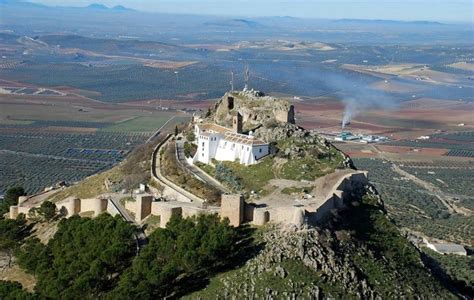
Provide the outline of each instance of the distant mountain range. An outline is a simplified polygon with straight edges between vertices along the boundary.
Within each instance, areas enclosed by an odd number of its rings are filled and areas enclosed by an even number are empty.
[[[340,20],[335,20],[335,22],[347,23],[362,24],[370,24],[391,25],[411,25],[409,24],[416,25],[447,25],[442,23],[434,21],[409,21],[387,20],[382,20],[378,19],[374,20],[368,19],[338,19]]]
[[[369,19],[337,19],[332,22],[351,24],[364,25],[364,24],[371,25],[409,25],[442,26],[447,24],[434,21],[410,21],[388,20],[383,20],[377,19],[373,20]],[[120,5],[109,7],[100,3],[93,3],[84,7],[73,7],[63,6],[59,8],[87,9],[96,11],[119,12],[137,12],[139,11]],[[230,20],[222,21],[208,22],[203,25],[220,26],[230,26],[255,28],[263,25],[253,20],[243,19],[228,19]],[[17,5],[33,7],[51,7],[38,3],[31,2],[24,0],[0,0],[0,5]],[[299,18],[287,16],[280,17],[276,16],[274,17],[264,17],[264,19],[274,18],[281,20],[302,20]]]
[[[67,8],[90,9],[94,10],[111,11],[134,11],[136,10],[119,5],[112,7],[108,7],[102,4],[98,3],[94,3],[84,7],[64,7]],[[31,2],[27,1],[15,0],[0,0],[0,5],[7,5],[5,4],[12,5],[31,6],[40,7],[48,7],[48,6],[38,3]]]
[[[102,4],[97,3],[93,3],[86,7],[88,9],[104,10],[123,11],[134,11],[133,9],[125,7],[121,5],[118,5],[110,8]]]
[[[205,22],[204,25],[210,26],[229,27],[242,27],[255,28],[264,26],[260,23],[255,21],[244,19],[225,19],[227,20],[222,20],[209,22]]]

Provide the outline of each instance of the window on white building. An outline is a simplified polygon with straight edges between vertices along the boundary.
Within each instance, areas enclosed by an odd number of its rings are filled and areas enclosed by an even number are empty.
[[[260,148],[259,151],[259,153],[262,153],[262,148]]]

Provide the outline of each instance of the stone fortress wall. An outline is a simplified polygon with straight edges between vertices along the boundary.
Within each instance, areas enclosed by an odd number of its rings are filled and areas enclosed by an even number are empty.
[[[341,209],[345,207],[346,201],[350,198],[352,193],[364,187],[368,184],[367,172],[363,171],[354,171],[344,173],[336,182],[327,194],[323,201],[309,201],[292,205],[284,205],[277,207],[269,207],[250,204],[246,204],[245,210],[245,214],[246,221],[250,222],[254,225],[263,225],[269,222],[288,224],[292,224],[298,226],[305,224],[316,224],[326,218],[335,209]]]
[[[250,223],[257,226],[264,225],[269,222],[300,226],[304,224],[316,224],[329,216],[334,209],[340,209],[345,207],[345,203],[350,197],[352,193],[368,184],[367,172],[361,171],[352,171],[343,173],[330,190],[326,199],[317,205],[313,203],[289,205],[277,207],[271,207],[261,206],[245,202],[243,197],[237,194],[223,195],[220,208],[211,206],[207,207],[200,203],[196,203],[173,201],[164,202],[151,200],[151,196],[147,196],[149,200],[143,201],[145,195],[138,195],[136,201],[126,207],[134,210],[137,222],[141,222],[145,218],[150,215],[160,216],[160,227],[164,228],[172,215],[179,215],[186,217],[197,216],[203,214],[212,214],[217,213],[223,218],[228,218],[231,226],[239,226],[244,223]]]
[[[125,208],[134,213],[136,222],[140,223],[150,215],[160,216],[160,227],[164,228],[173,215],[180,215],[184,217],[190,217],[205,214],[218,214],[223,218],[228,218],[231,226],[239,226],[244,223],[260,226],[270,222],[299,226],[306,224],[316,224],[330,215],[334,209],[341,209],[354,191],[368,185],[367,172],[363,171],[353,171],[343,173],[333,186],[324,201],[317,204],[310,202],[301,204],[285,205],[279,207],[261,206],[251,203],[246,203],[241,195],[233,194],[222,196],[221,207],[207,206],[202,203],[174,201],[154,201],[155,197],[150,194],[136,194],[134,202],[126,201]],[[120,213],[110,200],[103,198],[78,199],[72,196],[56,203],[57,209],[67,217],[79,214],[90,213],[95,217],[104,212],[116,215]],[[9,217],[14,219],[22,212],[28,219],[30,210],[40,205],[27,205],[27,199],[23,199],[19,205],[10,207]]]
[[[172,215],[179,215],[186,217],[217,213],[223,218],[228,218],[231,225],[239,226],[243,223],[250,223],[258,226],[271,222],[289,224],[300,226],[304,224],[315,224],[324,219],[335,209],[343,208],[345,202],[354,191],[368,184],[367,172],[350,170],[334,174],[336,181],[332,181],[330,190],[323,195],[316,201],[291,201],[275,205],[269,198],[267,203],[256,204],[252,203],[246,203],[241,195],[222,195],[221,207],[208,206],[205,201],[179,187],[161,175],[158,150],[172,138],[170,134],[153,150],[151,174],[153,179],[164,188],[160,197],[168,201],[154,201],[155,196],[147,194],[137,195],[134,202],[127,201],[124,208],[134,213],[136,222],[140,223],[150,215],[160,216],[160,227],[165,227]],[[236,113],[242,114],[243,128],[240,122],[236,123],[239,131],[261,125],[269,120],[286,123],[295,123],[294,114],[294,107],[287,101],[267,96],[260,92],[251,90],[234,93],[227,93],[216,105],[215,123],[222,125],[227,121],[231,124]],[[104,198],[80,199],[72,197],[56,203],[57,208],[67,217],[92,211],[94,217],[106,211],[112,215],[119,214],[118,204]],[[31,201],[31,197],[20,197],[19,205],[10,207],[10,218],[16,218],[21,212],[28,217],[28,212],[34,207],[38,207],[44,200]]]
[[[55,203],[57,209],[66,217],[70,217],[74,215],[92,212],[94,217],[99,215],[101,213],[110,210],[112,215],[116,214],[113,209],[109,209],[110,205],[108,199],[104,198],[99,198],[81,199],[74,197],[70,197]],[[31,209],[40,207],[40,203],[28,204],[26,200],[18,204],[20,205],[10,207],[9,218],[14,220],[20,214],[24,214],[26,218],[30,218],[30,214]]]

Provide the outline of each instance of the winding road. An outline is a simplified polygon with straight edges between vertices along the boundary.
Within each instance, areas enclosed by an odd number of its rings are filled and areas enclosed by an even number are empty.
[[[194,176],[201,181],[213,187],[221,192],[225,194],[232,192],[215,179],[197,167],[188,163],[184,151],[184,141],[182,136],[181,139],[176,139],[176,153],[177,159],[181,166],[191,173]]]

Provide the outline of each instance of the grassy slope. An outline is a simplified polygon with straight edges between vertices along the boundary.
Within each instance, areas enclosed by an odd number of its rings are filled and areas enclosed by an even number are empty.
[[[468,256],[448,255],[443,255],[433,251],[430,249],[425,247],[422,250],[431,257],[435,259],[440,265],[440,266],[448,275],[457,280],[461,280],[465,282],[467,286],[474,287],[474,262],[473,258]]]
[[[105,193],[106,191],[104,183],[106,178],[108,178],[113,181],[123,178],[123,174],[120,171],[120,166],[117,166],[109,170],[89,177],[77,184],[69,187],[55,194],[48,200],[54,202],[60,201],[66,198],[73,196],[83,199],[90,198]]]
[[[233,173],[239,180],[246,192],[254,191],[259,192],[271,179],[280,178],[291,180],[313,180],[333,172],[341,164],[341,160],[337,159],[332,160],[324,159],[323,160],[307,156],[301,158],[289,160],[281,166],[275,163],[275,158],[272,156],[262,159],[258,164],[247,166],[242,165],[236,162],[221,162],[227,167],[231,169]],[[203,169],[213,177],[215,174],[215,169],[204,165]]]
[[[245,166],[235,162],[224,162],[224,165],[230,168],[233,172],[236,177],[238,177],[243,186],[245,191],[260,191],[267,183],[271,179],[275,177],[272,170],[273,162],[273,157],[267,157],[257,164],[248,166]]]
[[[374,200],[369,198],[353,209],[342,214],[343,219],[342,228],[354,231],[354,237],[359,241],[367,245],[368,249],[375,255],[372,257],[355,253],[354,258],[354,262],[363,272],[367,277],[369,283],[373,286],[381,293],[387,295],[393,295],[395,286],[402,282],[407,292],[415,291],[423,295],[427,295],[434,292],[439,295],[448,296],[447,292],[436,280],[432,278],[427,270],[422,266],[419,252],[402,236],[397,228],[379,209]],[[394,276],[394,272],[399,273]]]

